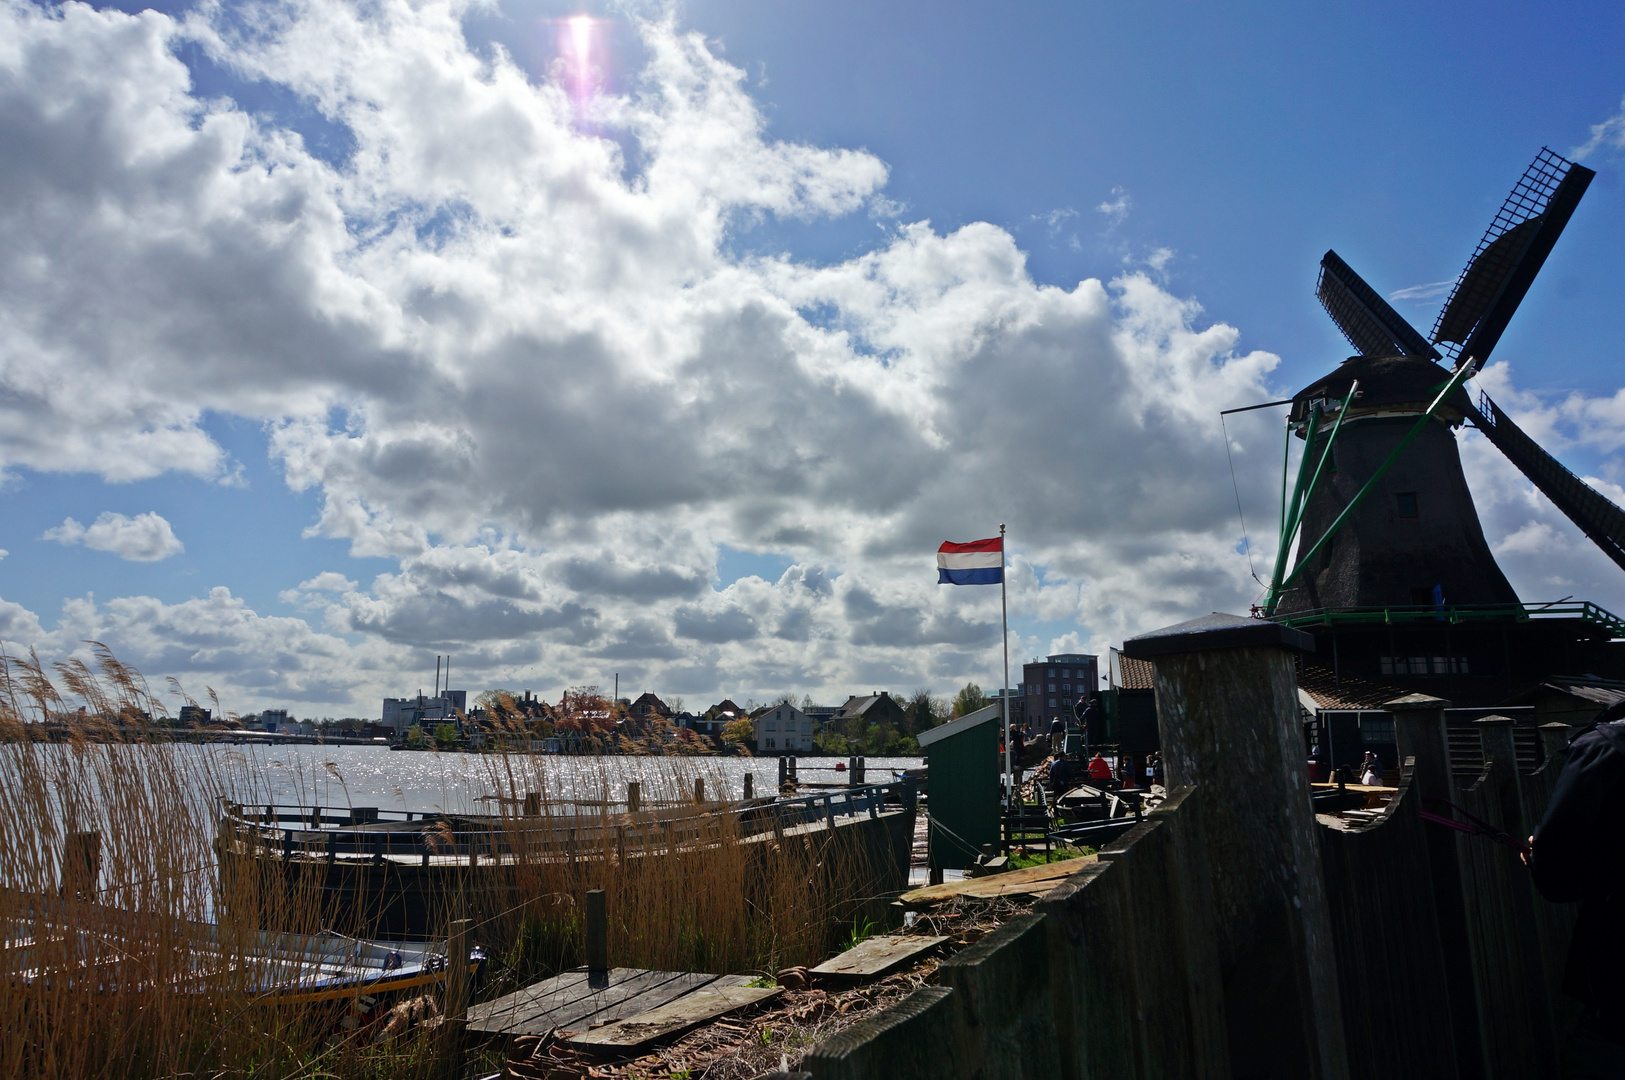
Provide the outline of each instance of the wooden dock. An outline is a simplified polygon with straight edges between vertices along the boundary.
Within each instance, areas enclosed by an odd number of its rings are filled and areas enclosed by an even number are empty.
[[[755,987],[748,976],[648,971],[626,967],[593,972],[577,968],[468,1010],[468,1030],[489,1035],[557,1038],[576,1048],[607,1054],[635,1056],[643,1046],[682,1034],[704,1023],[780,994],[777,986]]]

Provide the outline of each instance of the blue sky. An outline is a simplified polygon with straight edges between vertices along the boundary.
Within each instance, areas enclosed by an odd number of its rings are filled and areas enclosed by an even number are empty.
[[[17,4],[7,9],[27,57],[0,71],[11,114],[53,118],[0,129],[29,166],[0,181],[11,253],[0,268],[1,451],[0,582],[9,641],[60,655],[101,634],[151,674],[210,680],[245,710],[304,700],[329,712],[418,685],[437,651],[466,656],[469,680],[545,688],[608,681],[700,698],[994,683],[996,596],[929,585],[934,544],[1012,526],[1014,655],[1105,647],[1129,633],[1253,600],[1215,413],[1300,388],[1349,352],[1312,295],[1318,259],[1331,246],[1383,293],[1454,279],[1507,190],[1541,145],[1572,154],[1623,109],[1625,13],[1605,5],[1019,5],[694,2],[670,9],[525,3],[361,9],[310,0],[251,9],[168,6],[146,22]],[[1564,461],[1618,498],[1625,416],[1618,365],[1625,242],[1618,120],[1585,158],[1599,175],[1481,381]],[[1463,448],[1492,545],[1527,599],[1557,588],[1625,608],[1618,574],[1470,435]],[[41,538],[65,520],[160,514],[186,550],[154,562]],[[1268,555],[1280,429],[1258,416],[1231,429],[1253,548]],[[545,89],[571,90],[567,18],[593,15],[591,88],[562,120]],[[121,95],[152,111],[113,112],[107,151],[38,103],[83,110]],[[105,73],[107,97],[37,66],[54,49]],[[189,138],[265,167],[263,191],[229,167],[173,150]],[[161,176],[128,149],[146,137],[171,170]],[[1395,303],[1423,331],[1439,302]],[[689,78],[720,87],[676,108]],[[182,62],[186,86],[165,83],[163,53]],[[499,43],[525,85],[497,78]]]

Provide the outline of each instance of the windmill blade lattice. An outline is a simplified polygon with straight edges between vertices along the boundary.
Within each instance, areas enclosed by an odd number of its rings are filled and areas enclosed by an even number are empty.
[[[1469,406],[1467,412],[1476,427],[1560,510],[1614,561],[1625,570],[1625,511],[1566,468],[1522,430],[1486,395],[1481,394],[1478,407]]]
[[[1595,173],[1543,148],[1503,204],[1442,308],[1431,335],[1434,345],[1444,344],[1451,360],[1464,353],[1481,365],[1486,361],[1590,183]]]
[[[1322,259],[1316,294],[1328,314],[1361,356],[1412,355],[1438,360],[1442,355],[1334,252],[1329,250]]]

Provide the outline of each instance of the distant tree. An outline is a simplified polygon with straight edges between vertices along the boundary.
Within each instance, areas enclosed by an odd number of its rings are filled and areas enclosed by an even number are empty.
[[[943,722],[948,717],[948,708],[943,699],[933,694],[926,688],[917,689],[904,706],[907,735],[917,735]]]
[[[986,706],[990,701],[979,686],[973,682],[968,682],[955,696],[951,716],[956,719],[974,712]]]
[[[483,707],[492,712],[498,711],[498,706],[503,705],[505,709],[511,709],[513,701],[519,698],[520,694],[514,691],[497,688],[481,691],[475,698],[475,705]]]
[[[440,723],[434,729],[434,738],[437,743],[443,746],[453,745],[457,740],[457,730],[454,724],[448,723]]]
[[[684,710],[685,698],[680,695],[667,695],[662,698],[673,715],[680,714]]]
[[[614,732],[615,718],[609,699],[595,685],[584,685],[571,688],[565,692],[556,711],[555,727],[560,730],[592,734]]]
[[[813,708],[815,704],[809,693],[804,695],[801,702],[801,707],[803,711]]]
[[[740,717],[726,723],[721,730],[721,738],[724,743],[750,743],[754,741],[755,735],[755,723],[748,718]]]

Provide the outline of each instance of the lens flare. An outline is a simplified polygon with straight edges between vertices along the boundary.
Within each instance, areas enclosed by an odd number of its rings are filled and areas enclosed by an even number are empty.
[[[579,15],[570,18],[567,23],[569,30],[569,37],[575,63],[580,71],[589,69],[591,54],[591,45],[595,21],[588,15]]]
[[[574,102],[578,124],[590,126],[593,101],[598,89],[598,67],[595,61],[594,39],[597,28],[596,19],[584,14],[571,17],[564,21],[559,43],[559,48],[569,91]]]

